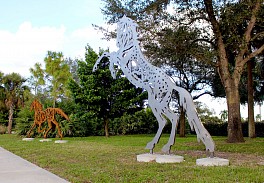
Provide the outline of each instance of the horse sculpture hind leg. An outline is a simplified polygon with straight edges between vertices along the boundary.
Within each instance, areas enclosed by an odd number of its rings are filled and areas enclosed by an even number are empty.
[[[34,122],[30,129],[27,133],[27,134],[28,139],[31,135],[31,131],[35,128],[36,124],[35,120]]]
[[[45,140],[47,137],[47,135],[52,128],[52,124],[50,119],[48,119],[48,128],[45,133],[44,136]]]
[[[56,127],[58,131],[58,133],[62,141],[62,139],[63,135],[62,135],[59,124],[56,120],[55,115],[57,113],[63,116],[68,120],[69,120],[68,116],[62,111],[60,109],[56,108],[47,108],[45,111],[47,118],[49,128],[48,129],[45,133],[44,138],[46,138],[48,133],[52,128],[52,124],[54,124]]]
[[[45,138],[47,138],[47,135],[52,128],[52,124],[56,125],[57,131],[58,129],[58,134],[59,134],[61,141],[63,137],[63,136],[61,132],[60,127],[58,123],[55,119],[48,119],[48,125],[49,127],[47,131],[45,132],[44,137]]]
[[[179,91],[180,95],[180,103],[184,110],[185,110],[188,120],[190,126],[192,130],[196,130],[194,131],[196,132],[198,141],[202,141],[206,147],[206,151],[209,151],[210,153],[209,157],[213,157],[214,155],[215,146],[214,142],[209,133],[205,128],[201,122],[199,118],[192,99],[191,95],[184,89],[179,87],[175,87],[176,90]]]

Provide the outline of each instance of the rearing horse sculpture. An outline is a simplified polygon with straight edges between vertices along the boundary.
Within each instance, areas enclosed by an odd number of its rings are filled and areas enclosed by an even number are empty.
[[[191,129],[196,131],[198,141],[202,141],[206,145],[206,150],[210,152],[210,156],[212,157],[215,149],[215,145],[210,135],[201,122],[197,114],[191,95],[183,88],[176,86],[172,79],[159,68],[152,65],[145,59],[143,54],[140,49],[138,40],[137,25],[133,20],[125,16],[123,16],[117,24],[117,47],[119,48],[117,52],[108,53],[106,52],[101,55],[96,62],[92,71],[96,71],[100,62],[103,57],[108,57],[110,62],[109,67],[112,77],[116,79],[116,71],[120,68],[123,72],[123,73],[132,84],[138,87],[145,89],[148,93],[148,103],[152,110],[159,124],[158,130],[153,140],[148,143],[146,147],[152,153],[155,146],[159,140],[163,129],[166,123],[166,117],[170,120],[172,127],[169,139],[167,144],[163,146],[162,151],[166,153],[170,153],[170,150],[175,141],[175,135],[179,118],[180,117],[169,108],[169,104],[172,99],[172,93],[177,91],[179,98],[179,103],[186,113]],[[116,64],[119,67],[115,67]]]
[[[33,109],[35,113],[34,116],[34,122],[31,128],[27,133],[27,137],[29,137],[31,136],[31,132],[38,124],[38,132],[40,133],[44,131],[45,129],[40,130],[42,125],[46,120],[48,123],[48,129],[45,131],[44,138],[48,138],[47,137],[48,132],[52,129],[52,124],[54,124],[58,130],[58,133],[61,139],[62,139],[63,136],[60,129],[59,123],[56,121],[55,114],[59,114],[60,115],[66,119],[69,120],[69,118],[61,109],[57,108],[48,108],[44,110],[41,103],[35,99],[32,103],[30,108],[32,112]]]

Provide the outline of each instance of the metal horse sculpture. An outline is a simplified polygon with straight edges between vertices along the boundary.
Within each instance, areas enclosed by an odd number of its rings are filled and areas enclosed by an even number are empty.
[[[48,123],[48,129],[45,131],[44,138],[48,138],[47,137],[48,132],[52,129],[52,124],[54,124],[58,130],[58,133],[61,139],[62,139],[63,136],[60,129],[59,123],[56,121],[55,114],[59,114],[60,115],[66,119],[69,120],[69,118],[61,109],[57,108],[48,108],[44,110],[43,109],[42,105],[39,101],[35,100],[34,100],[31,105],[31,112],[33,109],[35,113],[34,116],[34,122],[30,129],[27,133],[27,137],[29,137],[31,136],[31,132],[38,124],[38,133],[40,133],[44,131],[45,129],[40,130],[42,125],[46,120]]]
[[[175,135],[179,118],[180,117],[169,108],[169,104],[171,101],[173,92],[177,92],[179,97],[179,104],[186,112],[191,129],[196,131],[198,141],[202,141],[206,147],[206,151],[210,151],[210,156],[213,157],[215,148],[215,144],[210,135],[201,122],[197,114],[191,95],[183,88],[176,86],[172,79],[159,68],[152,65],[145,59],[143,54],[140,49],[138,40],[137,25],[134,21],[124,15],[117,24],[117,47],[119,48],[117,52],[108,53],[106,52],[101,55],[96,62],[93,68],[93,71],[97,70],[100,62],[103,57],[108,57],[110,62],[109,67],[112,77],[116,79],[116,73],[117,69],[121,69],[123,73],[132,84],[138,87],[145,89],[148,93],[148,103],[158,121],[159,125],[158,131],[152,141],[149,142],[146,147],[152,153],[155,146],[159,140],[163,129],[166,123],[166,117],[170,120],[172,127],[169,139],[167,144],[163,146],[162,151],[166,153],[170,153],[170,150],[175,141]],[[116,64],[119,67],[115,67]]]

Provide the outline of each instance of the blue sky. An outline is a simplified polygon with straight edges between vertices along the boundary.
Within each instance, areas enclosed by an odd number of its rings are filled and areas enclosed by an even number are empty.
[[[103,23],[103,16],[100,9],[104,6],[101,0],[33,0],[9,0],[7,1],[2,1],[0,8],[1,15],[0,24],[0,29],[6,29],[15,32],[20,24],[26,21],[30,21],[34,26],[58,26],[63,25],[68,28],[68,31],[73,31],[74,29],[84,27],[90,24],[98,22]]]
[[[115,49],[115,44],[114,40],[109,42],[101,39],[103,37],[102,33],[96,30],[92,26],[92,24],[103,25],[101,26],[112,28],[105,24],[105,20],[101,12],[104,3],[100,0],[17,0],[9,0],[7,1],[2,1],[0,8],[0,71],[6,73],[16,72],[25,77],[30,77],[29,68],[34,66],[34,64],[38,62],[42,64],[48,50],[55,51],[62,51],[65,57],[78,58],[83,58],[85,47],[88,43],[95,51],[99,51],[99,47],[104,48],[111,48]]]

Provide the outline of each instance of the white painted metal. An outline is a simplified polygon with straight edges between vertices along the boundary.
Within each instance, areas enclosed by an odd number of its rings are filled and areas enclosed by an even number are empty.
[[[191,96],[188,91],[183,88],[176,86],[172,79],[159,68],[150,64],[144,57],[139,46],[138,35],[136,29],[138,25],[131,19],[125,16],[123,16],[117,24],[117,43],[118,51],[109,53],[105,52],[98,59],[93,67],[93,71],[98,70],[98,65],[103,57],[108,57],[110,62],[109,67],[112,77],[116,79],[116,73],[117,69],[121,69],[129,81],[136,86],[145,89],[148,93],[148,102],[159,124],[159,128],[153,140],[147,144],[146,149],[150,149],[152,154],[155,146],[158,142],[166,122],[165,116],[171,121],[172,127],[170,136],[167,144],[163,146],[162,151],[168,153],[170,152],[171,147],[174,143],[176,130],[179,116],[168,107],[172,97],[172,92],[177,92],[179,97],[179,103],[186,112],[191,129],[196,131],[198,141],[202,141],[206,145],[206,150],[213,154],[215,148],[215,144],[207,130],[205,129],[198,116]],[[114,67],[116,65],[119,67]]]

